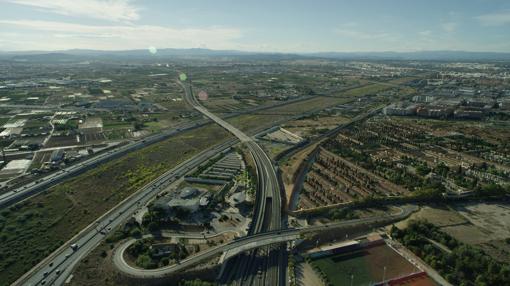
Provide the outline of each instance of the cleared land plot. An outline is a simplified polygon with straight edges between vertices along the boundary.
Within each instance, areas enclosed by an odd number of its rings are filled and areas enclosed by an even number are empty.
[[[351,252],[334,255],[313,260],[312,263],[315,264],[325,273],[332,285],[340,286],[349,285],[369,285],[383,280],[384,270],[386,266],[386,279],[390,279],[407,275],[417,271],[415,267],[388,246],[384,245],[374,246],[375,247],[366,248]]]
[[[396,224],[396,226],[402,229],[407,227],[409,220],[426,220],[431,223],[439,227],[453,226],[467,224],[470,222],[460,215],[454,210],[444,205],[437,205],[435,206],[427,206],[421,207],[419,211],[411,215],[411,217],[407,219]]]
[[[491,239],[504,239],[510,237],[510,206],[502,204],[479,203],[473,204],[455,206],[455,209],[464,217],[474,225],[488,231]]]
[[[78,142],[77,137],[76,135],[69,135],[67,136],[52,136],[48,141],[45,147],[56,147],[71,146],[80,145],[84,142]]]
[[[320,130],[326,130],[332,129],[338,126],[338,125],[347,123],[350,119],[348,117],[340,116],[318,116],[291,121],[285,124],[284,128],[290,131],[299,136],[308,137],[313,135],[317,135]]]
[[[127,138],[131,138],[131,135],[129,131],[128,133],[128,128],[124,128],[126,129],[118,129],[110,130],[106,131],[103,133],[108,140],[119,140]]]
[[[90,133],[84,134],[81,136],[80,137],[81,142],[85,143],[83,144],[88,144],[102,142],[106,140],[105,135],[102,133],[97,132],[95,133]]]

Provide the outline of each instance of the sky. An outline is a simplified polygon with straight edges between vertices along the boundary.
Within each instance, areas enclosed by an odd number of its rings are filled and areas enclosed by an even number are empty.
[[[510,52],[510,0],[291,0],[102,0],[0,0],[0,51],[88,49],[109,50],[180,48],[201,48],[269,52],[303,53],[312,52],[359,52],[445,50],[500,52]]]

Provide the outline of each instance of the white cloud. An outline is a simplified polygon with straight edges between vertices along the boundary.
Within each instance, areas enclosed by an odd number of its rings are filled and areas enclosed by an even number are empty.
[[[237,29],[220,27],[194,28],[179,29],[168,27],[149,25],[104,25],[100,26],[48,21],[20,20],[0,20],[0,24],[22,31],[15,36],[4,38],[9,41],[11,50],[31,50],[40,49],[44,50],[80,48],[114,50],[135,49],[153,46],[160,48],[181,48],[198,47],[205,44],[210,48],[219,49],[231,47],[234,41],[242,36],[241,31]]]
[[[432,35],[432,31],[428,30],[425,30],[420,32],[419,31],[419,35],[424,36],[422,37],[427,37]]]
[[[7,2],[38,8],[42,10],[69,16],[82,16],[97,19],[108,20],[116,22],[128,22],[140,19],[139,18],[138,9],[132,5],[129,0],[7,0]]]
[[[447,32],[450,33],[454,32],[457,28],[458,27],[458,23],[454,22],[442,22],[441,25],[442,29]]]
[[[500,12],[492,13],[482,15],[475,17],[482,25],[487,26],[500,26],[508,24],[510,24],[510,11],[504,11]]]
[[[345,37],[347,37],[360,40],[391,40],[396,38],[396,36],[392,34],[383,32],[379,33],[370,33],[358,30],[353,29],[349,29],[339,28],[341,29],[336,29],[334,32],[338,35]]]

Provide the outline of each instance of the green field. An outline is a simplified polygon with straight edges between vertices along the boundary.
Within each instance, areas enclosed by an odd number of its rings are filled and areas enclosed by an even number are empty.
[[[363,286],[382,281],[384,274],[384,267],[386,267],[386,274],[385,279],[395,278],[401,276],[412,273],[416,271],[414,267],[402,257],[386,245],[374,246],[376,247],[367,248],[345,253],[337,254],[312,260],[312,265],[326,275],[331,284],[336,286],[351,285],[351,278],[354,286],[358,285]]]

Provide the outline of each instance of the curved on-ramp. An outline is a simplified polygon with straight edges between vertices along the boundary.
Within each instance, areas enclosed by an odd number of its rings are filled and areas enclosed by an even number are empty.
[[[229,256],[234,256],[240,253],[264,246],[299,239],[303,233],[329,230],[329,229],[356,227],[363,225],[371,224],[388,223],[406,218],[411,214],[419,209],[417,206],[410,205],[402,207],[398,213],[384,216],[372,217],[338,222],[322,225],[274,231],[266,232],[241,238],[219,245],[213,247],[182,260],[179,263],[156,269],[143,269],[131,266],[124,260],[124,253],[128,247],[134,243],[138,239],[131,239],[117,248],[114,253],[113,260],[114,264],[120,271],[129,276],[140,278],[158,278],[168,276],[204,262],[225,253]]]

